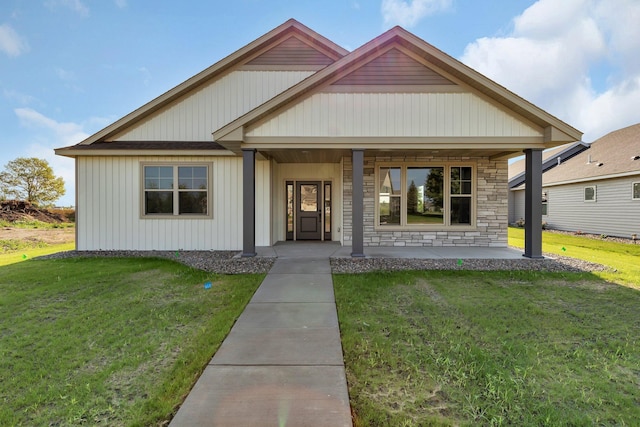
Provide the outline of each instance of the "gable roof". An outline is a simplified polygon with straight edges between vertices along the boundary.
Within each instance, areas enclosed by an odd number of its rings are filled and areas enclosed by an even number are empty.
[[[632,175],[640,175],[640,123],[614,131],[602,137],[590,144],[590,148],[578,154],[561,165],[543,174],[543,185],[550,185],[610,178]]]
[[[589,148],[589,144],[579,141],[578,142],[567,144],[543,151],[542,156],[542,173],[546,172],[564,162],[570,159],[579,153]],[[509,165],[508,170],[509,188],[513,188],[523,184],[525,180],[525,158],[516,161]]]
[[[77,144],[78,146],[92,144],[98,141],[103,141],[129,127],[171,103],[201,85],[217,77],[246,62],[250,65],[264,66],[268,61],[284,51],[293,49],[304,56],[304,62],[308,65],[315,65],[322,67],[346,55],[348,51],[326,38],[293,19],[286,22],[180,84]],[[280,45],[275,46],[275,52],[260,56],[262,52],[282,41]]]
[[[214,140],[226,145],[225,142],[237,142],[242,140],[244,129],[290,104],[301,101],[304,97],[324,86],[340,80],[381,54],[386,51],[385,47],[396,44],[405,48],[417,55],[433,66],[488,97],[501,104],[545,130],[545,143],[556,143],[580,140],[582,133],[574,128],[520,97],[498,84],[400,27],[394,27],[386,32],[294,86],[278,95],[251,111],[214,132]]]

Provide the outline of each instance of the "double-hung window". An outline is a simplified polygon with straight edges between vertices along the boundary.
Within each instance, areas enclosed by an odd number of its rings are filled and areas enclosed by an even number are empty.
[[[640,200],[640,182],[636,182],[632,183],[632,199],[635,200]]]
[[[210,195],[210,165],[153,165],[143,165],[143,216],[211,216]]]
[[[474,216],[473,210],[474,182],[473,168],[469,166],[425,165],[410,164],[406,165],[379,165],[377,172],[377,226],[412,229],[435,228],[445,226],[472,225]]]

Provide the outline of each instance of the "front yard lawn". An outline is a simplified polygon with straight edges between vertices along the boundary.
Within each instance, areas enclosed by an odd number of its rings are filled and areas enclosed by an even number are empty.
[[[640,418],[640,318],[637,313],[640,302],[640,246],[548,232],[543,232],[543,252],[578,258],[608,266],[612,270],[591,273],[487,272],[458,271],[375,273],[360,275],[333,275],[352,406],[356,417],[356,426],[491,425],[635,425]],[[509,245],[524,246],[524,230],[512,228],[509,232]]]
[[[357,426],[497,425],[530,426],[534,425],[573,426],[609,425],[636,425],[640,417],[640,292],[632,288],[611,284],[589,274],[507,272],[423,271],[333,276],[351,401]]]
[[[0,408],[0,425],[72,425],[139,426],[160,425],[171,417],[263,279],[263,275],[220,276],[189,268],[171,261],[154,259],[73,258],[64,260],[30,260],[0,267]],[[206,281],[212,281],[211,289],[203,288]]]

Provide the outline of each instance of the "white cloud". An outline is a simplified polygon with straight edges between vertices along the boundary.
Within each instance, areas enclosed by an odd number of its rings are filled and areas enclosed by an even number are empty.
[[[75,144],[87,138],[89,134],[84,130],[85,125],[71,122],[59,122],[46,116],[31,108],[16,108],[14,111],[22,125],[33,130],[28,141],[25,141],[25,148],[26,156],[42,158],[48,161],[57,176],[62,176],[65,181],[66,195],[57,203],[65,205],[73,205],[75,190],[75,168],[73,159],[54,155],[54,149]],[[92,127],[105,124],[105,119],[91,118],[88,123]]]
[[[381,10],[383,17],[385,26],[399,25],[408,28],[412,27],[425,17],[450,8],[452,0],[383,0],[381,6]]]
[[[126,7],[127,7],[127,0],[115,0],[115,3],[118,8],[122,9]]]
[[[50,131],[56,137],[52,142],[52,148],[62,146],[73,145],[87,138],[90,135],[84,131],[82,125],[70,122],[58,122],[30,108],[16,108],[14,111],[18,117],[22,125],[29,127],[43,128]]]
[[[18,34],[12,27],[7,24],[2,24],[0,27],[0,52],[3,52],[10,56],[17,56],[28,51],[29,47],[26,41],[21,37]]]
[[[618,1],[615,8],[605,0],[539,0],[514,19],[514,29],[508,36],[479,39],[467,46],[461,61],[572,125],[585,132],[584,141],[591,141],[614,129],[640,122],[640,54],[640,30],[635,23],[640,22],[640,2],[625,0]],[[613,70],[605,78],[607,87],[597,90],[594,81],[599,67]]]
[[[80,0],[49,0],[45,2],[46,6],[52,9],[59,7],[65,7],[77,13],[83,17],[87,17],[90,12],[88,7]]]

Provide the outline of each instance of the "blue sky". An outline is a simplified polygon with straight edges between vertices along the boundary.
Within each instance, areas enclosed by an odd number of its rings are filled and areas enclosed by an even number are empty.
[[[0,168],[18,156],[44,157],[67,182],[67,194],[58,204],[73,205],[73,160],[54,156],[53,148],[75,144],[291,18],[297,20],[351,51],[395,25],[399,25],[584,132],[587,143],[617,128],[640,123],[640,0],[324,0],[320,1],[202,0],[2,0],[0,7]]]

